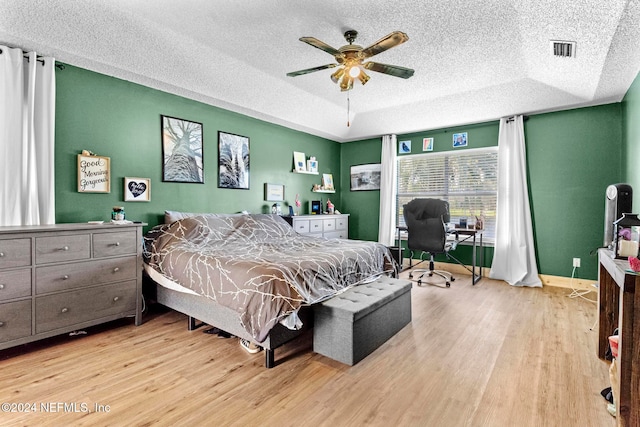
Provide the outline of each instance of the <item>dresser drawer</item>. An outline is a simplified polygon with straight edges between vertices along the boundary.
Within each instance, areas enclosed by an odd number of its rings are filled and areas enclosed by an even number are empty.
[[[79,234],[77,235],[36,237],[36,264],[52,263],[64,261],[88,259],[90,256],[90,234]]]
[[[31,299],[26,300],[0,304],[0,342],[4,342],[32,335],[31,334]]]
[[[21,269],[23,270],[5,271],[0,271],[0,301],[5,301],[11,299],[29,296],[31,295],[31,269]]]
[[[137,274],[137,259],[136,255],[125,257],[92,261],[40,267],[36,267],[36,295],[46,293],[59,291],[130,279],[134,279]]]
[[[337,238],[342,239],[348,239],[348,234],[346,230],[340,230],[336,231],[327,233],[324,233],[324,237],[329,239],[333,239]]]
[[[336,230],[347,230],[348,228],[348,219],[344,217],[339,217],[341,218],[336,218]]]
[[[136,281],[132,280],[127,282],[84,289],[51,295],[36,297],[35,307],[36,333],[46,332],[80,323],[108,317],[136,310]]]
[[[298,220],[294,219],[293,223],[294,229],[297,232],[301,234],[305,234],[309,233],[310,229],[309,228],[309,220]]]
[[[323,220],[321,219],[315,219],[309,221],[310,228],[309,232],[312,233],[322,233],[323,231]]]
[[[336,222],[334,218],[330,218],[332,219],[323,219],[323,230],[326,234],[326,232],[331,232],[335,231],[336,227]]]
[[[131,254],[135,254],[137,249],[137,234],[135,230],[127,231],[111,233],[97,233],[93,235],[93,257],[104,257]]]
[[[7,239],[5,240],[0,240],[0,268],[5,268],[27,266],[31,265],[31,239]]]

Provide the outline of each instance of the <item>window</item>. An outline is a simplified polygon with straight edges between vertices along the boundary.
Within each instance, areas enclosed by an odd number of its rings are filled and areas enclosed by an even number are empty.
[[[397,224],[404,226],[403,206],[414,198],[436,198],[446,200],[450,203],[451,223],[458,223],[460,218],[466,218],[470,224],[475,224],[475,216],[482,216],[484,220],[484,240],[492,243],[495,239],[495,230],[497,191],[497,169],[498,147],[494,147],[402,156],[398,157],[397,180]]]

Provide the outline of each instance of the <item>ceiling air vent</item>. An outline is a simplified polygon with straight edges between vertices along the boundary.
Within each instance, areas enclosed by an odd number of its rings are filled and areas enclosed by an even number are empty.
[[[565,41],[551,40],[551,44],[552,54],[556,57],[564,57],[566,58],[571,57],[575,57],[576,42]]]

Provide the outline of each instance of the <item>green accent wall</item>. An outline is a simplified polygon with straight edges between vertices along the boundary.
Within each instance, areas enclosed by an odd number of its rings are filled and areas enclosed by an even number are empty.
[[[285,201],[282,205],[284,213],[299,193],[303,205],[302,213],[308,213],[309,200],[327,199],[327,194],[312,193],[311,186],[321,183],[321,173],[331,173],[338,186],[336,194],[329,195],[339,211],[350,214],[350,238],[377,241],[379,212],[379,191],[350,191],[349,174],[350,166],[380,162],[381,139],[375,138],[342,144],[112,77],[68,65],[57,72],[56,139],[56,222],[109,221],[112,206],[124,206],[128,219],[148,222],[150,227],[162,221],[164,210],[231,213],[246,210],[253,212],[270,212],[271,202],[263,201],[264,183],[285,184]],[[604,191],[611,183],[626,182],[640,190],[640,172],[636,165],[640,152],[640,83],[637,77],[622,103],[533,115],[525,123],[530,194],[539,272],[548,275],[571,276],[573,257],[583,260],[576,277],[595,280],[597,276],[597,257],[594,251],[602,244],[604,220]],[[162,182],[161,114],[203,123],[205,184]],[[250,137],[250,189],[244,191],[217,188],[218,130]],[[434,151],[452,150],[452,133],[468,132],[469,149],[497,145],[499,123],[493,122],[398,135],[398,141],[412,140],[412,153],[422,152],[422,138],[434,137]],[[77,156],[83,149],[111,158],[111,193],[78,193],[77,188]],[[151,178],[151,202],[123,202],[123,177]],[[293,174],[293,151],[301,151],[318,159],[320,175]],[[470,263],[470,251],[463,247],[457,253],[463,262]],[[493,250],[485,249],[485,265],[490,266]],[[634,210],[639,212],[640,196],[635,195]]]
[[[112,206],[125,206],[127,219],[148,222],[150,227],[162,222],[164,210],[199,212],[232,213],[247,210],[253,213],[269,212],[273,203],[264,201],[264,183],[284,184],[286,202],[282,204],[283,212],[287,213],[289,204],[293,205],[297,192],[302,203],[302,213],[308,213],[308,202],[322,197],[325,202],[328,194],[311,193],[312,184],[321,184],[322,173],[332,173],[335,182],[340,182],[340,143],[307,134],[146,87],[65,64],[65,70],[57,70],[56,131],[56,222],[83,222],[91,220],[109,220]],[[202,123],[203,132],[204,184],[162,182],[161,114]],[[250,190],[218,189],[218,134],[219,130],[248,137],[250,141]],[[77,188],[77,156],[83,149],[111,159],[111,193],[78,193]],[[124,177],[151,178],[151,202],[124,202]],[[293,174],[293,151],[300,151],[318,159],[320,175]],[[338,186],[334,199],[340,200],[341,190]]]
[[[595,107],[576,109],[531,116],[525,123],[525,137],[532,216],[539,271],[541,274],[570,277],[572,272],[572,258],[581,258],[581,268],[576,271],[576,277],[597,280],[598,271],[597,250],[603,244],[604,226],[605,191],[608,185],[621,182],[621,107],[619,102]]]
[[[621,126],[621,104],[614,104],[556,112],[530,116],[525,122],[525,132],[530,199],[539,271],[540,274],[570,277],[572,272],[572,258],[581,257],[581,267],[576,273],[576,277],[595,280],[597,276],[597,248],[602,245],[604,225],[604,194],[607,186],[621,181],[623,176],[620,168],[622,143]],[[410,140],[413,154],[422,152],[422,138],[434,137],[434,152],[452,150],[452,133],[468,132],[468,149],[498,145],[499,121],[480,124],[398,135],[398,141]],[[359,227],[351,229],[352,237],[374,240],[377,236],[379,205],[379,192],[367,196],[348,191],[344,187],[343,202]],[[349,166],[380,158],[381,139],[348,142],[342,149],[343,180],[347,180]],[[471,263],[471,252],[467,246],[456,249],[456,257],[467,264]],[[493,254],[492,247],[484,251],[485,266],[490,266]]]
[[[640,159],[640,74],[638,74],[622,102],[622,139],[623,141],[621,161],[622,173],[625,182],[631,185],[634,190],[633,201],[633,212],[640,212],[640,169],[638,159]]]

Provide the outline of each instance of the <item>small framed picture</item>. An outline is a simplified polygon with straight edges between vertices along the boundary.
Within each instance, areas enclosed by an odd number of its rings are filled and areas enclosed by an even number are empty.
[[[467,131],[463,133],[454,133],[453,136],[453,147],[466,147],[468,143],[467,135]]]
[[[324,189],[327,190],[334,190],[334,186],[333,181],[332,174],[323,174],[322,183]]]
[[[433,151],[433,144],[434,138],[423,138],[423,151]]]
[[[398,151],[400,154],[404,154],[411,153],[411,140],[407,140],[403,141],[399,141],[398,146]]]
[[[87,154],[77,154],[77,184],[78,192],[110,193],[111,174],[110,173],[110,157],[99,156],[92,154]]]
[[[124,177],[124,201],[145,202],[150,202],[150,179],[148,178]]]
[[[275,184],[265,183],[265,201],[284,201],[284,185],[280,184]]]
[[[318,173],[318,162],[315,158],[311,158],[313,159],[307,160],[307,171],[313,173]]]
[[[294,161],[295,169],[293,169],[297,172],[305,172],[307,171],[306,166],[306,157],[304,153],[300,152],[295,152],[294,150]]]

